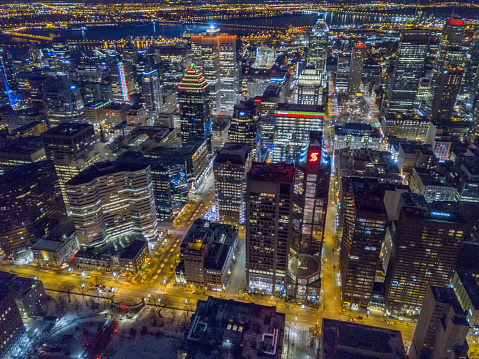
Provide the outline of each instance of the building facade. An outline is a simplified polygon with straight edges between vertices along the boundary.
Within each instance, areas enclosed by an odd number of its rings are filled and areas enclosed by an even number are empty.
[[[233,223],[244,223],[245,216],[246,177],[251,165],[252,159],[250,147],[246,144],[227,142],[219,151],[214,161],[213,167],[215,182],[216,204],[220,222]]]
[[[205,77],[199,72],[195,64],[191,65],[178,87],[178,101],[180,112],[180,119],[182,139],[182,143],[186,144],[194,141],[203,140],[209,136],[211,132],[210,105],[209,93],[211,85],[207,81]]]
[[[370,303],[375,278],[377,264],[379,260],[381,247],[385,237],[388,215],[383,200],[383,194],[376,181],[354,178],[342,178],[342,184],[343,200],[340,207],[346,206],[340,254],[341,278],[343,303],[355,307],[366,308]]]
[[[388,115],[403,114],[414,110],[414,104],[420,81],[425,64],[426,54],[428,50],[430,33],[426,30],[420,30],[410,29],[402,31],[398,50],[395,58],[393,76],[391,81],[388,99]]]
[[[287,162],[291,163],[304,162],[310,138],[310,131],[322,131],[323,120],[325,115],[325,111],[324,106],[290,104],[282,103],[277,106],[274,115],[274,120],[275,136],[273,142],[273,154],[272,158],[274,163],[281,162]]]
[[[405,312],[418,312],[424,299],[428,285],[444,287],[448,285],[453,276],[457,255],[468,229],[468,225],[459,211],[450,203],[437,203],[429,204],[428,209],[404,206],[401,210],[394,237],[394,244],[385,280],[385,288],[386,306],[390,311]]]
[[[66,219],[66,212],[62,197],[56,185],[57,179],[51,162],[45,161],[39,161],[31,164],[20,166],[0,176],[0,248],[9,256],[17,257],[22,252],[29,248],[32,243],[50,231],[57,225]]]
[[[70,204],[71,215],[75,226],[77,237],[81,246],[93,246],[103,243],[111,237],[135,231],[140,232],[150,241],[156,241],[158,234],[157,221],[151,172],[150,165],[142,163],[125,165],[121,162],[106,161],[94,165],[83,171],[68,182],[66,186]]]
[[[440,358],[449,358],[454,359],[467,358],[468,345],[466,340],[466,336],[469,330],[469,325],[467,320],[465,311],[462,309],[452,288],[429,286],[426,291],[421,311],[416,328],[409,353],[411,359]]]
[[[58,179],[58,185],[60,189],[65,203],[68,208],[68,197],[65,191],[65,184],[76,175],[89,166],[100,160],[100,156],[96,148],[96,139],[93,125],[73,123],[63,123],[41,134],[48,160],[53,162]]]
[[[293,230],[293,210],[295,179],[295,169],[294,165],[282,163],[270,164],[253,163],[252,167],[247,177],[246,212],[246,284],[250,291],[258,292],[273,295],[282,293],[285,287],[287,273],[291,239],[294,235]],[[298,219],[296,232],[299,232],[299,221]]]

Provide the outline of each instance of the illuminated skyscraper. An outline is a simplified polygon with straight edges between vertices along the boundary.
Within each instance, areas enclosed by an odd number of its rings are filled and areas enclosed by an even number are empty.
[[[429,31],[425,30],[408,29],[401,32],[401,37],[394,64],[394,69],[393,76],[391,80],[388,98],[388,114],[392,115],[399,114],[403,114],[414,110],[414,104],[420,81],[425,64],[426,53],[429,45]]]
[[[48,161],[41,161],[16,167],[0,177],[0,248],[9,256],[14,256],[30,247],[31,242],[40,238],[66,218],[65,206],[59,190],[56,186],[57,179],[52,163]]]
[[[158,229],[152,178],[150,166],[146,163],[130,163],[105,161],[98,163],[81,172],[66,184],[66,191],[69,199],[71,215],[75,226],[77,237],[81,246],[93,246],[103,243],[111,237],[134,231],[140,232],[150,241],[157,241]]]
[[[246,176],[251,166],[252,159],[250,146],[240,143],[227,142],[219,151],[216,156],[213,167],[214,173],[217,209],[220,222],[236,223],[234,224],[244,223],[245,217]]]
[[[462,309],[457,296],[452,288],[435,286],[429,286],[426,292],[422,306],[421,313],[419,317],[409,353],[410,359],[448,358],[452,359],[467,358],[467,354],[469,347],[466,339],[469,329],[469,321],[467,318],[467,313]]]
[[[191,65],[178,87],[178,100],[180,112],[180,119],[182,139],[183,144],[194,141],[203,140],[210,136],[211,132],[210,105],[209,99],[210,86],[205,77],[197,68],[195,64]]]
[[[308,62],[313,65],[315,69],[320,71],[324,71],[327,57],[328,47],[328,39],[329,29],[323,16],[321,14],[317,20],[310,32],[310,36],[309,53]]]
[[[304,202],[304,211],[302,221],[302,230],[297,242],[291,244],[292,249],[297,253],[320,256],[322,252],[328,202],[331,167],[329,158],[324,152],[321,132],[312,131],[311,136],[306,163],[297,165],[296,180],[303,180],[299,185],[300,191],[296,193],[298,202]]]
[[[126,61],[119,61],[113,64],[111,69],[112,75],[112,81],[113,101],[121,102],[129,104],[131,101],[131,95],[137,92],[137,88],[135,80],[135,75],[131,63]]]
[[[46,79],[43,91],[43,100],[47,115],[47,119],[50,127],[56,126],[62,123],[82,123],[86,122],[86,117],[83,100],[79,90],[67,77],[64,73],[60,75],[51,76]]]
[[[45,148],[47,158],[53,162],[58,179],[58,184],[65,202],[68,208],[68,198],[65,192],[65,183],[67,182],[84,169],[98,161],[100,157],[96,147],[96,139],[93,125],[73,123],[63,123],[41,134]]]
[[[321,105],[326,102],[327,96],[324,96],[328,79],[326,73],[322,73],[318,70],[308,69],[304,69],[298,79],[297,85],[295,87],[295,103],[303,105]]]
[[[435,119],[449,120],[451,119],[454,106],[461,84],[466,56],[466,49],[464,46],[465,26],[463,20],[452,18],[446,21],[434,64],[430,91],[432,95],[432,103],[428,106],[430,109],[430,118]]]
[[[295,167],[291,164],[280,163],[274,164],[254,163],[247,177],[246,208],[246,277],[247,287],[252,291],[257,291],[264,294],[278,294],[284,291],[287,276],[291,237],[293,236],[293,211],[295,179]],[[296,220],[296,227],[299,227],[299,220]]]
[[[210,95],[211,110],[212,114],[217,114],[223,110],[232,111],[237,99],[237,94],[239,90],[238,81],[238,63],[236,57],[236,35],[217,34],[217,29],[212,29],[207,31],[207,35],[191,35],[192,50],[194,56],[194,60],[200,71],[205,75],[207,80],[210,85]]]
[[[256,105],[253,98],[246,101],[242,101],[241,103],[234,106],[234,112],[229,131],[229,142],[243,143],[248,145],[252,151],[252,155],[256,158],[256,152],[258,147],[259,117],[256,110]]]
[[[8,359],[17,357],[20,350],[24,348],[24,343],[23,341],[27,339],[26,331],[18,308],[14,297],[11,291],[2,286],[0,290],[0,311],[3,315],[2,320],[2,324],[0,334],[0,357]]]
[[[437,75],[435,83],[434,94],[431,107],[430,119],[449,120],[452,118],[454,106],[456,102],[457,95],[459,91],[464,71],[463,68],[459,67],[443,66],[441,72]]]
[[[386,305],[389,310],[406,311],[419,310],[429,285],[444,287],[448,285],[454,273],[455,263],[461,245],[467,233],[469,226],[454,204],[446,202],[435,202],[428,205],[427,209],[419,207],[402,207],[394,236],[393,246],[385,281],[385,289]]]
[[[306,159],[306,154],[309,143],[311,131],[321,131],[325,114],[324,106],[288,104],[284,103],[279,103],[274,113],[274,117],[275,135],[273,143],[273,162],[288,162],[292,163],[301,162]]]
[[[383,192],[376,181],[358,178],[342,178],[342,187],[343,197],[341,207],[346,206],[340,254],[342,297],[345,304],[367,308],[371,299],[376,270],[380,256],[381,247],[385,237],[388,215],[383,200]]]
[[[338,56],[335,77],[335,92],[346,92],[348,88],[349,82],[349,76],[350,70],[351,60],[349,56],[342,55]]]
[[[362,79],[363,69],[365,56],[366,48],[364,44],[356,44],[353,48],[351,55],[351,63],[349,75],[348,88],[348,92],[352,93],[359,92]]]
[[[162,97],[162,87],[160,83],[158,72],[157,69],[149,72],[142,72],[142,91],[143,95],[146,105],[146,107],[149,112],[151,117],[154,118],[162,111],[163,102]]]

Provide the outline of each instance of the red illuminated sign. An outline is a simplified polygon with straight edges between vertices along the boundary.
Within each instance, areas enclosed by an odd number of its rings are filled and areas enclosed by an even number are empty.
[[[309,153],[309,158],[308,162],[318,162],[319,160],[320,152],[318,151],[313,151]]]
[[[446,22],[453,25],[463,25],[464,23],[465,22],[461,19],[447,19]]]

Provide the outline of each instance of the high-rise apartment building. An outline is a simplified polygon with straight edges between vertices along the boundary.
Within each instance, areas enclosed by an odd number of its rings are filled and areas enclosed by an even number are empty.
[[[40,238],[66,218],[66,212],[62,197],[56,185],[57,179],[52,163],[48,161],[41,161],[16,167],[0,177],[0,248],[9,256],[14,256],[30,247],[30,243]]]
[[[231,142],[248,144],[253,153],[254,157],[258,148],[259,126],[259,116],[256,109],[256,105],[253,99],[249,99],[248,101],[243,101],[240,103],[235,105],[232,119],[230,123],[229,136],[229,141]]]
[[[385,237],[388,214],[383,200],[384,194],[377,181],[358,178],[342,178],[342,185],[343,199],[341,206],[346,206],[340,254],[342,294],[343,302],[352,306],[357,306],[365,309],[370,303],[377,265],[380,257],[380,251]]]
[[[290,241],[293,236],[294,197],[295,177],[295,168],[293,164],[278,163],[274,164],[254,163],[247,177],[246,208],[246,275],[247,287],[252,291],[269,294],[277,294],[284,291],[286,280],[290,247]]]
[[[321,131],[325,114],[325,110],[324,106],[307,105],[301,105],[285,103],[281,103],[277,105],[274,115],[275,136],[273,142],[273,162],[288,162],[293,163],[305,161],[306,151],[309,144],[310,136],[310,131]]]
[[[428,205],[427,209],[419,207],[402,207],[394,235],[393,246],[385,281],[385,288],[386,306],[388,310],[401,312],[412,311],[418,311],[423,301],[428,285],[444,287],[448,285],[453,275],[456,259],[461,245],[466,235],[469,226],[459,211],[451,202],[436,202]]]
[[[217,153],[213,166],[215,182],[216,200],[218,214],[220,222],[235,223],[244,223],[245,215],[246,176],[251,166],[252,157],[250,148],[247,144],[239,143],[227,142]]]
[[[444,287],[429,286],[425,294],[421,311],[409,352],[409,358],[414,359],[444,358],[451,359],[456,359],[467,358],[468,345],[466,340],[466,336],[469,330],[469,324],[466,316],[466,312],[462,309],[457,297],[452,288]]]
[[[360,89],[362,78],[364,62],[366,50],[365,44],[359,43],[352,47],[353,49],[351,55],[351,62],[349,75],[348,86],[348,93],[355,93],[360,91]]]
[[[63,123],[41,134],[45,149],[47,159],[53,162],[58,179],[58,185],[60,189],[65,203],[68,208],[68,198],[65,193],[65,183],[67,182],[84,169],[98,161],[100,157],[96,147],[96,139],[93,125],[73,123]]]
[[[197,65],[199,70],[205,75],[207,80],[210,85],[210,99],[212,114],[218,114],[223,110],[232,111],[237,99],[237,94],[239,90],[238,81],[238,63],[236,57],[236,43],[237,39],[236,35],[219,34],[217,29],[211,29],[204,35],[190,35],[194,60]]]
[[[316,70],[323,71],[325,70],[328,48],[328,39],[329,29],[323,16],[320,15],[312,28],[310,33],[309,48],[309,53],[308,62],[313,65]]]
[[[182,139],[182,143],[186,144],[190,142],[203,140],[209,136],[211,132],[210,105],[209,99],[210,85],[204,76],[197,68],[195,64],[191,65],[178,87],[178,94],[177,94],[180,112],[180,119]]]
[[[387,111],[389,115],[402,114],[413,110],[416,96],[419,87],[419,83],[425,64],[426,54],[428,50],[430,33],[426,30],[407,29],[402,31],[399,45],[394,62],[394,68],[389,90],[388,99],[388,109]]]
[[[75,226],[77,237],[81,246],[92,246],[100,244],[112,237],[134,231],[141,232],[148,241],[156,241],[158,233],[157,219],[153,189],[153,184],[150,166],[146,163],[132,163],[104,161],[91,166],[70,180],[66,185],[66,191],[69,198],[71,215]]]
[[[146,105],[146,107],[149,113],[151,118],[156,118],[158,114],[162,111],[163,102],[162,97],[162,87],[159,79],[158,70],[152,70],[151,72],[142,72],[142,92]]]

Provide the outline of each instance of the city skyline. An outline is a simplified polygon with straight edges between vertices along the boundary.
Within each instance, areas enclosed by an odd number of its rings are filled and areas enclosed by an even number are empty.
[[[0,357],[5,358],[59,357],[64,358],[224,358],[331,359],[341,356],[395,358],[479,358],[479,135],[479,3],[405,2],[398,3],[340,2],[135,2],[86,1],[43,3],[23,2],[2,4],[0,14],[0,279]]]

